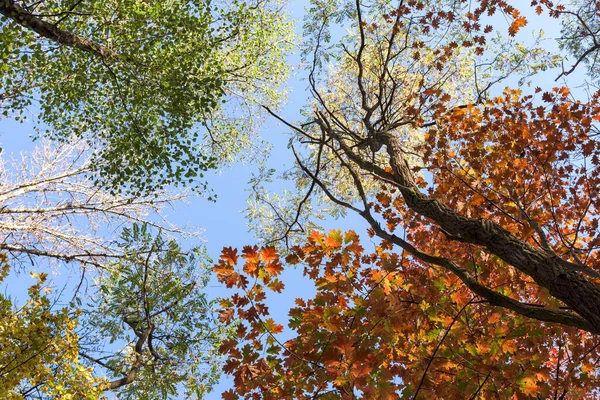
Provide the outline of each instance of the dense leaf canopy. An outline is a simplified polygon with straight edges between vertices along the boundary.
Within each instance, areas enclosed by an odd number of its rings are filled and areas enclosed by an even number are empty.
[[[596,2],[574,2],[572,9],[546,1],[534,2],[532,16],[558,19],[571,34],[571,45],[582,35],[581,47],[570,47],[578,61],[569,71],[561,54],[535,40],[527,44],[516,41],[529,22],[522,11],[502,0],[474,2],[384,1],[315,2],[307,28],[312,35],[307,55],[314,58],[309,82],[314,99],[298,124],[283,120],[292,131],[291,147],[297,163],[293,177],[300,183],[294,211],[277,220],[289,235],[307,225],[301,215],[315,199],[356,214],[370,226],[368,234],[376,243],[367,247],[354,231],[313,232],[289,247],[245,247],[241,253],[226,247],[214,269],[222,283],[237,290],[223,302],[223,319],[235,325],[239,337],[225,341],[220,350],[229,357],[224,370],[234,378],[234,388],[224,393],[225,398],[306,399],[483,398],[597,398],[600,320],[600,233],[598,229],[600,149],[599,133],[600,93],[593,85],[580,90],[539,78],[536,74],[553,67],[554,78],[571,78],[579,63],[593,61],[597,55],[594,27],[599,16]],[[301,265],[316,294],[297,299],[287,322],[288,330],[271,316],[268,306],[287,283],[280,276],[285,264]],[[347,21],[352,27],[337,46],[328,45],[332,21]],[[498,14],[508,21],[503,27]],[[515,83],[519,87],[497,87]]]
[[[6,296],[0,296],[0,396],[16,398],[99,398],[108,390],[123,398],[204,397],[221,373],[219,353],[226,358],[222,370],[233,378],[233,386],[223,393],[225,399],[397,399],[598,398],[600,351],[600,91],[596,88],[600,2],[576,0],[564,5],[541,0],[518,6],[503,0],[310,0],[305,20],[302,52],[311,98],[295,123],[277,115],[281,81],[288,69],[282,58],[290,47],[290,26],[276,1],[191,1],[111,0],[107,2],[0,0],[0,110],[6,118],[33,119],[40,135],[68,146],[85,142],[84,147],[36,158],[42,164],[9,182],[7,170],[1,170],[1,279],[18,266],[52,257],[60,268],[71,262],[82,269],[71,301],[52,296],[41,272],[20,309]],[[254,133],[263,109],[290,129],[289,149],[295,165],[280,174],[289,189],[281,196],[268,192],[266,183],[278,172],[263,167],[253,181],[248,223],[266,244],[224,248],[212,271],[227,290],[219,319],[204,290],[208,282],[207,255],[199,248],[185,251],[169,234],[182,231],[144,216],[144,211],[182,197],[166,195],[169,186],[188,185],[204,189],[203,174],[262,148]],[[302,269],[304,294],[289,310],[287,328],[268,309],[286,287],[285,267]],[[369,227],[362,239],[354,230],[320,232],[314,219],[353,213]],[[524,40],[533,19],[563,26],[554,47],[539,32]]]
[[[288,49],[289,25],[274,2],[206,1],[141,1],[126,0],[82,2],[62,1],[23,2],[10,0],[0,4],[0,108],[4,116],[24,118],[32,111],[40,130],[47,131],[56,139],[66,141],[73,136],[85,137],[99,146],[96,163],[99,183],[111,186],[116,192],[125,188],[137,193],[146,193],[168,184],[203,184],[203,172],[218,167],[241,149],[249,147],[249,107],[256,101],[273,104],[279,100],[278,88],[286,73],[283,56]]]

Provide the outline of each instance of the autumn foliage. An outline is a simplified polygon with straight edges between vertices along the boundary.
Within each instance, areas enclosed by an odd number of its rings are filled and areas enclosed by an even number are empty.
[[[287,263],[303,265],[306,277],[312,280],[317,291],[313,299],[296,299],[296,306],[289,310],[288,331],[269,317],[267,301],[275,302],[284,285],[276,278],[281,270],[281,262],[271,248],[246,248],[242,254],[243,266],[237,270],[238,256],[231,249],[225,250],[215,269],[221,281],[241,291],[224,302],[223,321],[228,322],[238,319],[244,322],[237,326],[237,338],[226,341],[220,349],[227,357],[225,372],[234,375],[235,389],[224,394],[225,399],[237,397],[274,399],[329,398],[392,398],[421,396],[425,398],[512,397],[525,398],[529,395],[540,395],[544,399],[564,392],[575,398],[582,398],[598,383],[594,371],[598,353],[596,337],[556,324],[542,326],[536,321],[490,306],[467,290],[456,277],[439,268],[432,268],[401,252],[395,252],[390,244],[384,241],[371,253],[364,250],[356,233],[333,231],[326,235],[313,231],[304,246],[294,248],[287,258]],[[507,295],[526,286],[526,281],[514,285],[505,284],[502,292]],[[485,265],[490,268],[500,262],[488,256]],[[469,257],[486,258],[481,251],[464,254]],[[490,273],[482,270],[481,275],[489,277]]]
[[[600,146],[598,139],[600,116],[600,92],[592,92],[582,101],[567,87],[504,90],[491,97],[482,89],[467,103],[465,93],[450,93],[431,71],[444,71],[462,49],[472,49],[477,57],[485,52],[492,27],[482,22],[497,11],[507,16],[509,38],[528,24],[521,12],[503,1],[480,1],[464,15],[426,2],[409,1],[372,23],[362,13],[361,3],[356,2],[357,26],[354,47],[343,47],[353,65],[354,81],[338,83],[348,97],[334,96],[311,81],[315,99],[311,119],[301,125],[288,124],[300,138],[295,144],[313,150],[310,157],[295,156],[300,169],[333,204],[357,213],[370,225],[368,235],[375,244],[363,245],[354,231],[311,232],[304,243],[286,250],[284,262],[273,248],[245,247],[240,257],[235,249],[226,248],[214,269],[220,281],[236,292],[223,302],[222,322],[236,324],[237,336],[225,342],[220,350],[226,357],[225,372],[234,376],[234,388],[224,393],[226,399],[355,399],[435,398],[446,399],[572,399],[597,398],[600,324],[600,234],[598,227],[600,172]],[[314,287],[314,296],[300,297],[289,311],[287,329],[270,315],[267,305],[276,301],[285,284],[278,279],[284,264],[300,268]],[[407,37],[411,22],[418,20],[421,38],[445,26],[449,32],[458,21],[468,34],[457,40],[437,37],[430,42]],[[535,12],[559,18],[568,12],[548,1],[532,2]],[[335,186],[343,169],[356,195],[350,199]],[[406,131],[421,139],[413,148],[402,138]],[[387,46],[371,45],[374,37]]]
[[[78,319],[82,311],[66,308],[54,312],[48,294],[52,291],[44,285],[48,274],[31,273],[37,282],[28,288],[28,297],[26,303],[17,308],[7,296],[0,294],[0,374],[0,398],[12,400],[28,398],[35,395],[39,398],[82,399],[90,400],[100,398],[101,392],[97,385],[104,384],[105,380],[94,376],[92,369],[83,365],[79,356],[79,338],[77,334]],[[6,254],[0,253],[0,282],[4,281],[9,271]]]

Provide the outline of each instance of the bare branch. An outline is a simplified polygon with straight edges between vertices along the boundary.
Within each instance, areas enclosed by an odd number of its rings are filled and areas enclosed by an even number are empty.
[[[0,249],[7,251],[17,263],[30,256],[41,257],[58,262],[77,262],[98,267],[122,255],[122,250],[116,245],[115,240],[121,228],[134,223],[146,224],[169,234],[185,234],[183,230],[168,222],[159,215],[163,207],[186,198],[186,194],[161,191],[147,197],[137,197],[133,195],[113,195],[102,189],[97,188],[91,178],[90,162],[92,153],[88,145],[81,139],[53,146],[50,141],[43,140],[31,153],[23,153],[20,160],[2,161],[0,167]]]

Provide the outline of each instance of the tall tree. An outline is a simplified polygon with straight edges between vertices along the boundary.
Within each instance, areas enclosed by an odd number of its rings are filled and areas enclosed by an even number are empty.
[[[332,203],[358,214],[370,225],[369,236],[380,238],[374,251],[367,253],[354,232],[322,234],[314,231],[302,245],[289,248],[286,262],[304,265],[305,275],[316,284],[314,299],[298,299],[290,314],[291,340],[279,339],[284,327],[269,317],[265,288],[279,293],[285,284],[276,277],[284,267],[275,248],[245,247],[243,267],[236,269],[239,257],[235,250],[225,249],[215,269],[223,283],[243,291],[224,301],[223,319],[244,321],[236,327],[240,339],[226,341],[221,350],[229,356],[226,371],[234,376],[235,388],[225,393],[226,398],[506,398],[595,398],[599,376],[595,368],[599,358],[600,308],[598,226],[600,148],[597,138],[600,107],[600,92],[580,101],[568,87],[494,90],[495,83],[512,76],[520,77],[542,69],[539,60],[556,61],[559,54],[526,51],[512,39],[528,22],[520,12],[503,1],[481,1],[471,8],[467,2],[386,1],[358,2],[316,2],[321,24],[308,24],[315,34],[311,53],[320,58],[327,52],[323,44],[330,9],[354,20],[352,36],[346,37],[337,57],[351,63],[349,85],[329,85],[331,68],[320,81],[318,59],[310,78],[314,101],[301,124],[284,121],[298,136],[292,144],[299,170],[308,181],[306,198],[319,191]],[[463,51],[473,57],[473,74],[454,93],[444,86],[448,80],[461,79],[454,72]],[[497,20],[486,19],[497,11],[508,18],[508,39],[490,39]],[[490,65],[497,70],[497,77],[480,73]],[[513,47],[513,53],[498,53],[496,45]],[[351,189],[338,190],[341,176]],[[373,65],[371,55],[377,54],[379,62]]]
[[[559,41],[561,47],[567,49],[573,57],[574,61],[572,61],[570,66],[564,68],[560,76],[565,76],[575,72],[581,63],[586,64],[591,78],[595,80],[599,79],[598,72],[598,63],[600,55],[600,2],[593,0],[581,0],[571,2],[567,7],[559,4],[555,5],[551,2],[547,1],[539,1],[540,5],[536,6],[536,13],[541,14],[546,7],[549,13],[555,17],[560,18],[562,26],[562,35]],[[538,4],[534,2],[533,5]]]
[[[171,238],[184,232],[165,221],[157,210],[186,196],[165,191],[167,185],[191,185],[197,189],[204,189],[203,172],[261,150],[254,136],[259,119],[257,102],[276,105],[283,96],[279,87],[288,70],[282,58],[290,47],[291,27],[278,1],[154,1],[118,0],[106,2],[9,0],[0,2],[0,110],[4,118],[32,118],[44,143],[14,167],[3,164],[0,173],[0,246],[16,273],[27,268],[80,268],[72,300],[39,295],[39,284],[31,292],[32,307],[17,311],[4,301],[2,332],[8,332],[15,325],[19,335],[0,351],[10,374],[10,383],[1,387],[2,393],[15,397],[98,397],[103,390],[115,390],[123,398],[168,398],[185,389],[186,395],[201,397],[213,384],[219,371],[215,348],[227,333],[213,320],[212,305],[202,292],[206,282],[206,256],[198,251],[184,252]],[[29,347],[26,334],[41,336],[38,344]],[[52,309],[54,302],[67,304],[58,313]],[[62,351],[70,353],[64,362],[58,359]],[[115,239],[122,227],[126,226],[122,240]],[[23,350],[12,361],[15,348]],[[21,317],[23,326],[12,324]]]
[[[0,243],[3,276],[16,280],[16,275],[30,269],[40,282],[30,287],[28,298],[8,284],[2,291],[16,296],[16,303],[7,296],[0,299],[3,318],[0,324],[0,394],[8,398],[100,398],[105,391],[114,391],[124,398],[165,398],[183,393],[200,398],[211,389],[219,374],[220,361],[215,351],[228,332],[216,320],[215,308],[204,292],[208,277],[207,258],[202,249],[184,250],[172,239],[182,235],[195,236],[190,226],[185,231],[166,221],[161,213],[162,209],[186,198],[189,193],[156,191],[150,196],[137,196],[131,193],[113,195],[90,180],[92,152],[87,141],[74,139],[61,145],[45,140],[13,162],[3,158],[0,169],[2,187],[0,191]],[[48,278],[50,270],[75,279],[57,278],[54,283]]]
[[[166,233],[183,234],[183,230],[170,223],[162,217],[155,218],[166,207],[187,197],[186,192],[155,191],[152,196],[137,196],[132,194],[112,195],[106,190],[96,187],[88,177],[92,172],[93,152],[85,140],[72,139],[69,143],[60,145],[44,139],[30,152],[21,153],[20,158],[11,160],[5,154],[0,163],[0,205],[2,209],[0,216],[0,250],[8,254],[11,265],[26,267],[33,260],[37,263],[58,265],[71,262],[74,267],[87,267],[100,268],[104,265],[123,256],[123,251],[114,240],[114,232],[124,225],[139,224],[148,224]],[[194,235],[190,226],[188,235]]]
[[[85,309],[81,324],[80,353],[94,370],[112,379],[98,385],[99,389],[116,391],[121,399],[157,399],[176,398],[182,395],[188,398],[201,398],[210,391],[220,375],[221,361],[215,352],[230,331],[217,321],[215,301],[209,301],[204,290],[210,278],[206,255],[199,248],[184,252],[176,242],[155,234],[146,225],[134,225],[131,229],[124,229],[119,245],[126,251],[123,257],[107,266],[108,272],[100,276],[90,304]]]
[[[41,130],[50,132],[55,139],[64,141],[73,136],[84,137],[102,145],[94,163],[102,184],[111,186],[115,191],[125,189],[146,193],[163,185],[193,183],[202,187],[202,173],[230,160],[240,149],[252,147],[252,126],[256,120],[255,101],[276,104],[280,98],[279,86],[287,71],[283,56],[289,48],[290,26],[276,1],[171,1],[167,2],[122,0],[85,2],[68,0],[28,1],[7,0],[0,3],[0,71],[0,104],[4,115],[20,118],[32,112]]]

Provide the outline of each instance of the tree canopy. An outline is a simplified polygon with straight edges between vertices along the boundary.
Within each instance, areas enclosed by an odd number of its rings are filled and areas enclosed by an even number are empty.
[[[306,54],[314,59],[309,81],[314,101],[304,109],[305,118],[296,123],[275,116],[292,130],[291,148],[296,159],[295,179],[301,183],[295,211],[279,221],[289,234],[302,229],[302,209],[314,198],[358,215],[370,226],[367,233],[376,243],[367,247],[355,231],[312,232],[292,246],[246,246],[241,253],[226,247],[214,269],[222,283],[237,292],[222,302],[224,319],[236,323],[238,337],[226,341],[220,349],[228,359],[224,370],[234,378],[234,388],[224,393],[224,398],[344,398],[597,398],[600,319],[598,196],[600,92],[589,84],[582,90],[539,78],[536,74],[552,67],[553,78],[570,77],[582,62],[593,64],[598,49],[594,44],[598,12],[596,2],[574,2],[570,8],[547,1],[533,2],[533,14],[554,18],[564,23],[563,45],[569,47],[582,34],[581,47],[570,47],[575,58],[572,69],[561,54],[536,42],[529,48],[515,40],[528,22],[523,12],[505,1],[474,2],[382,1],[316,2],[307,27],[313,35]],[[285,265],[299,265],[317,294],[296,300],[286,325],[270,316],[268,306],[287,283],[279,277]],[[329,46],[328,26],[336,20],[353,26],[337,46]],[[500,13],[509,21],[503,29],[494,17]]]
[[[233,378],[224,399],[485,398],[596,398],[600,376],[600,233],[598,226],[600,174],[600,92],[597,87],[599,6],[597,1],[575,0],[565,6],[544,0],[517,6],[502,0],[310,0],[300,49],[311,98],[294,121],[283,118],[275,107],[282,98],[281,81],[289,68],[282,58],[291,47],[291,26],[277,1],[38,1],[0,0],[0,107],[5,118],[32,118],[42,142],[16,166],[3,163],[0,172],[0,278],[6,280],[31,267],[36,281],[20,300],[0,295],[0,394],[9,398],[101,398],[109,390],[121,398],[202,398],[211,390],[222,370]],[[289,156],[295,164],[280,174],[287,184],[285,195],[269,194],[267,182],[277,173],[262,165],[252,184],[248,220],[263,243],[238,250],[226,246],[212,269],[225,291],[220,301],[208,299],[209,257],[200,245],[187,250],[179,241],[188,232],[165,221],[160,208],[190,196],[180,186],[204,189],[203,173],[263,148],[253,133],[264,112],[289,129]],[[289,284],[301,285],[304,297],[296,299],[285,322],[268,311]],[[369,229],[318,230],[318,217],[356,215]],[[551,46],[541,32],[522,40],[534,20],[561,24],[562,31]],[[62,292],[49,285],[47,271],[73,271],[78,278]],[[304,281],[286,282],[285,268],[301,269]]]
[[[281,86],[289,68],[283,61],[291,45],[291,24],[277,1],[120,1],[106,2],[9,0],[0,2],[0,110],[3,120],[32,121],[38,145],[14,164],[3,158],[0,167],[0,244],[4,277],[23,280],[22,272],[30,270],[40,281],[15,299],[2,296],[1,396],[15,398],[99,398],[109,389],[124,398],[164,398],[178,396],[179,391],[200,398],[212,388],[220,371],[216,348],[228,332],[215,319],[213,302],[205,296],[208,257],[201,247],[184,250],[175,240],[198,237],[196,231],[183,230],[166,220],[161,210],[191,195],[179,186],[189,186],[201,193],[207,186],[202,174],[245,157],[249,159],[265,151],[255,136],[260,120],[259,104],[277,105],[284,95]],[[49,272],[60,273],[64,278],[48,279]]]
[[[91,369],[87,368],[79,362],[77,324],[79,313],[66,307],[57,312],[51,312],[51,303],[47,289],[43,287],[47,277],[46,273],[39,274],[31,273],[39,281],[28,288],[28,302],[17,310],[9,297],[0,294],[0,314],[3,318],[0,333],[0,372],[2,379],[0,386],[0,394],[3,398],[12,399],[41,396],[90,399],[97,398],[100,392],[98,385],[101,380],[93,376]],[[6,255],[1,254],[2,267],[1,280],[5,279],[10,270]]]
[[[283,57],[289,49],[290,26],[276,1],[171,1],[167,2],[122,0],[85,2],[59,0],[27,2],[10,0],[0,3],[0,70],[0,108],[4,116],[23,118],[32,112],[40,130],[61,141],[67,141],[75,135],[100,145],[95,162],[98,183],[112,187],[114,191],[126,189],[145,194],[169,184],[191,184],[204,188],[203,173],[227,162],[242,149],[248,149],[252,142],[252,125],[257,123],[255,103],[278,104],[281,93],[278,89],[287,69]]]
[[[42,139],[33,150],[10,162],[3,157],[0,169],[2,211],[0,215],[0,244],[3,280],[25,282],[29,274],[38,280],[27,290],[5,282],[0,300],[2,319],[0,326],[0,392],[3,398],[31,398],[98,399],[111,390],[123,398],[165,398],[177,396],[180,391],[199,398],[211,390],[219,374],[219,359],[216,350],[229,331],[218,323],[214,302],[204,292],[208,278],[208,257],[201,247],[188,250],[182,248],[175,239],[196,237],[190,226],[184,230],[165,220],[161,209],[185,198],[189,193],[160,190],[146,197],[130,193],[113,195],[90,180],[92,158],[90,146],[82,139],[59,145]]]

